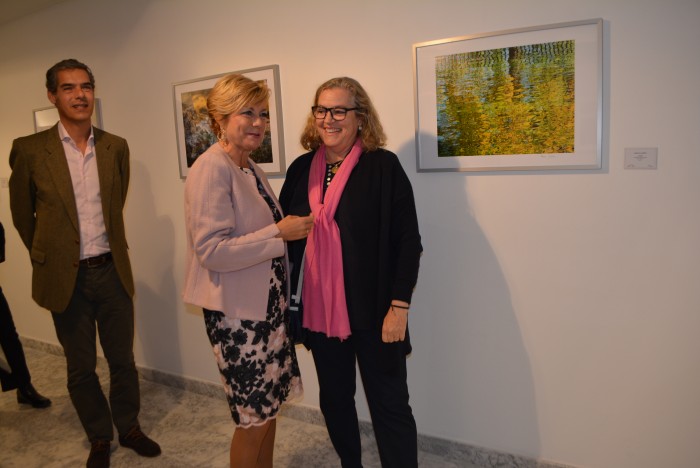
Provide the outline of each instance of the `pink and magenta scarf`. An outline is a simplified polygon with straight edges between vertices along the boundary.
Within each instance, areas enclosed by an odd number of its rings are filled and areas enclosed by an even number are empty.
[[[314,216],[314,227],[308,236],[304,269],[304,282],[302,293],[304,308],[303,326],[313,331],[323,333],[330,337],[339,337],[342,341],[351,335],[344,285],[343,264],[340,233],[334,218],[338,204],[348,179],[362,153],[361,140],[358,138],[328,187],[324,199],[323,186],[326,169],[325,145],[321,145],[315,154],[311,164],[308,187],[308,194],[311,210]]]

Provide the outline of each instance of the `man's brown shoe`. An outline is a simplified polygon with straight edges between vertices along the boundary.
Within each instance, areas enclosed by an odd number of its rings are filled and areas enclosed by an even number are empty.
[[[110,462],[111,449],[109,440],[96,440],[91,443],[91,450],[86,464],[86,468],[109,468]]]
[[[142,432],[139,426],[135,426],[125,436],[119,435],[119,441],[120,445],[132,449],[142,456],[147,457],[154,457],[161,454],[161,449],[159,445]]]

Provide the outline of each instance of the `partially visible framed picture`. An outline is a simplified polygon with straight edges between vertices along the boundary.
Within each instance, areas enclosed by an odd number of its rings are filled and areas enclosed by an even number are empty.
[[[262,146],[251,154],[251,159],[263,169],[267,176],[284,175],[286,170],[284,156],[284,145],[279,70],[278,64],[251,69],[231,72],[173,84],[173,88],[180,173],[182,179],[186,178],[189,169],[199,156],[218,140],[210,128],[206,103],[209,92],[220,78],[231,73],[242,74],[255,81],[264,81],[271,91],[269,105],[270,121]]]
[[[50,106],[33,110],[34,123],[35,133],[52,128],[59,120],[59,113],[55,106]],[[101,106],[100,99],[95,97],[94,104],[94,108],[92,116],[92,122],[93,126],[102,129]]]
[[[602,168],[603,48],[603,19],[587,20],[473,35],[414,44],[414,72],[417,166],[419,172],[444,171],[477,171],[598,169]]]

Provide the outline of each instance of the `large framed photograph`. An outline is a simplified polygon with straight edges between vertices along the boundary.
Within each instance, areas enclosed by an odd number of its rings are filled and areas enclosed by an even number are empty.
[[[54,105],[33,110],[33,116],[35,132],[36,133],[46,130],[54,126],[60,119],[58,111]],[[94,103],[94,108],[91,120],[92,120],[92,125],[98,128],[102,129],[101,106],[100,98],[95,98]]]
[[[480,34],[414,44],[414,71],[417,167],[418,172],[443,171],[496,171],[600,169],[602,164],[603,19],[588,20]]]
[[[267,176],[283,175],[285,171],[283,130],[279,70],[278,64],[251,69],[224,73],[174,84],[173,89],[180,175],[182,179],[186,178],[189,169],[199,156],[217,140],[210,127],[206,104],[208,94],[218,79],[231,73],[242,74],[255,81],[264,81],[271,91],[269,104],[270,122],[261,147],[252,153],[251,157],[265,172]]]

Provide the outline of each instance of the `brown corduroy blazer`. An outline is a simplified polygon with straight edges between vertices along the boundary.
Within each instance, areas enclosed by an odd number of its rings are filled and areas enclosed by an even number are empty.
[[[77,210],[71,177],[62,143],[56,125],[46,131],[16,139],[13,143],[9,160],[12,171],[9,182],[10,204],[13,222],[23,242],[29,251],[33,269],[32,280],[32,298],[41,306],[53,312],[61,312],[66,309],[74,290],[80,258],[80,240]],[[123,213],[129,182],[129,149],[125,139],[94,128],[95,148],[104,221],[115,266],[125,290],[133,296],[134,286],[124,226]]]

